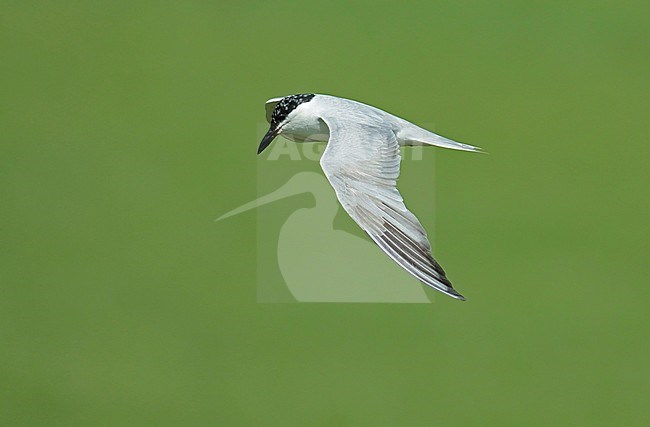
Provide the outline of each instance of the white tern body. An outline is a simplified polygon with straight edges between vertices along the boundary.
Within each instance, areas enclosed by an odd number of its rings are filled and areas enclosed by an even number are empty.
[[[426,130],[398,117],[374,107],[351,100],[321,94],[304,94],[272,99],[266,102],[267,119],[272,126],[261,142],[258,153],[268,146],[277,134],[296,142],[323,141],[329,142],[319,163],[344,209],[387,255],[408,272],[429,286],[457,299],[465,299],[452,286],[444,271],[431,255],[431,248],[425,231],[419,221],[406,207],[396,185],[400,170],[400,146],[429,145],[465,151],[480,151],[479,148],[453,141]]]

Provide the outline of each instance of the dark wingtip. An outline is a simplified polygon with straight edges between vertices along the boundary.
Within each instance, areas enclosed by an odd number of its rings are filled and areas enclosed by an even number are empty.
[[[449,296],[450,296],[461,301],[466,301],[466,298],[455,290],[456,289],[450,288],[449,288],[447,292]]]

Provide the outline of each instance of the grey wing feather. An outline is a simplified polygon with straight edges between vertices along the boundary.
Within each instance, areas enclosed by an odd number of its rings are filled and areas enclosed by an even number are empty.
[[[343,120],[332,117],[321,117],[330,129],[330,139],[321,160],[321,166],[327,178],[333,187],[341,204],[346,211],[387,255],[408,272],[427,285],[455,298],[464,299],[452,286],[444,271],[431,255],[431,247],[424,229],[418,220],[406,207],[396,186],[400,168],[400,155],[398,142],[392,130],[372,124],[365,124],[352,120]]]

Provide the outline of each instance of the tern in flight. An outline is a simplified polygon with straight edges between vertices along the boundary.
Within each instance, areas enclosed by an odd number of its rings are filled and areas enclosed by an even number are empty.
[[[371,106],[355,101],[322,94],[298,94],[267,100],[266,105],[266,115],[270,128],[263,138],[258,149],[258,155],[279,135],[295,142],[327,142],[320,164],[339,201],[347,213],[392,260],[409,273],[430,287],[454,298],[464,300],[463,296],[454,289],[442,268],[433,257],[426,232],[416,217],[407,209],[397,188],[397,181],[400,171],[400,146],[430,145],[459,150],[479,152],[479,148],[453,141],[419,127],[405,120]]]

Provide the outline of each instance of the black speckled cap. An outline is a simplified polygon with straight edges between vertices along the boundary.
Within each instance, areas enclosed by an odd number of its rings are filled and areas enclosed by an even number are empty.
[[[277,125],[284,121],[290,112],[291,112],[301,104],[309,101],[314,98],[315,94],[297,94],[284,97],[275,107],[272,114],[271,119],[271,125]]]

